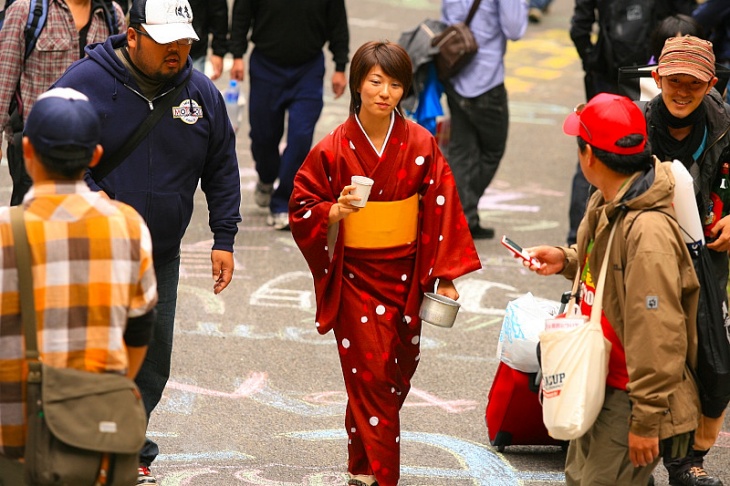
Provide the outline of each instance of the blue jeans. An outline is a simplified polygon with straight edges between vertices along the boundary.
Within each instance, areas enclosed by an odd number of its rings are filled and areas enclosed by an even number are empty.
[[[451,118],[451,127],[447,158],[455,179],[460,199],[470,228],[479,226],[478,204],[481,197],[495,176],[505,150],[508,132],[509,117],[507,93],[505,87],[501,84],[474,98],[465,98],[459,95],[448,82],[445,87]]]
[[[135,380],[143,399],[148,419],[160,400],[170,374],[172,346],[179,274],[180,259],[179,255],[172,260],[154,265],[157,279],[158,301],[156,307],[157,317],[152,340],[148,348],[145,360]],[[140,463],[147,466],[151,464],[159,453],[159,449],[156,443],[147,438],[145,443],[140,453]]]
[[[250,81],[249,110],[249,120],[255,120],[250,129],[251,148],[256,170],[262,183],[271,184],[278,178],[280,183],[272,195],[270,206],[271,213],[288,213],[288,204],[293,188],[294,177],[310,150],[315,127],[323,107],[323,83],[325,68],[323,52],[313,60],[299,66],[285,67],[275,64],[254,49],[250,57],[249,77]],[[279,147],[285,129],[285,119],[287,132],[286,147],[281,155]]]

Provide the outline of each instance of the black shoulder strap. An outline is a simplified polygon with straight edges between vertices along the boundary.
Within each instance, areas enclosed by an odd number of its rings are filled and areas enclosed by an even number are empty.
[[[120,165],[148,134],[150,130],[154,127],[163,115],[166,112],[171,108],[178,96],[186,86],[192,75],[193,69],[191,68],[189,73],[185,80],[173,90],[167,93],[162,99],[154,108],[139,127],[123,146],[107,159],[103,160],[103,162],[90,170],[92,178],[98,183],[111,172]]]
[[[48,0],[35,0],[31,2],[28,19],[25,31],[25,59],[27,59],[33,50],[42,30],[45,26],[48,12]]]
[[[464,22],[464,24],[468,26],[472,20],[478,8],[481,1],[482,0],[474,0],[472,4],[469,12],[467,17]]]
[[[119,33],[117,22],[117,13],[114,7],[113,0],[103,0],[99,2],[98,6],[101,7],[111,36]],[[92,3],[92,12],[97,7]]]

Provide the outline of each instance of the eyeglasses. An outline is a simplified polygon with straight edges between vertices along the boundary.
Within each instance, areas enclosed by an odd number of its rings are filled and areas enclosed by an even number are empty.
[[[165,44],[158,43],[151,35],[144,31],[137,29],[132,29],[139,34],[149,38],[156,44],[161,45],[165,45],[173,43],[177,43],[179,45],[183,45],[187,46],[192,45],[196,40],[192,38],[184,38]]]
[[[590,132],[584,122],[580,119],[580,115],[581,115],[586,106],[586,103],[581,103],[577,105],[576,105],[574,109],[574,113],[579,116],[579,122],[581,126],[585,131],[588,136],[588,138],[592,140],[592,136]]]

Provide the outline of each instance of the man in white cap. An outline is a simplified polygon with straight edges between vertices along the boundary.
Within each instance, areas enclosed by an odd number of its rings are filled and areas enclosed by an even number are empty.
[[[26,120],[23,144],[25,163],[33,184],[23,202],[33,270],[33,287],[45,297],[36,301],[40,358],[47,365],[101,373],[117,373],[133,378],[142,365],[155,322],[156,283],[152,260],[152,247],[149,232],[142,219],[133,208],[91,190],[83,180],[87,167],[96,165],[102,155],[100,120],[88,98],[79,92],[67,88],[51,90],[39,96]],[[0,208],[0,273],[3,312],[0,316],[0,390],[0,486],[24,485],[22,459],[25,454],[24,360],[22,351],[23,331],[18,292],[18,276],[8,207]],[[134,478],[134,469],[123,473]],[[113,471],[119,478],[123,471]]]
[[[193,69],[189,55],[192,43],[198,39],[192,25],[192,11],[187,0],[135,0],[129,12],[130,25],[125,34],[112,37],[88,50],[88,57],[74,64],[57,82],[57,86],[72,87],[86,94],[102,116],[102,144],[107,155],[86,177],[93,188],[105,191],[111,198],[129,203],[146,219],[152,237],[159,295],[155,332],[144,364],[136,380],[142,394],[148,414],[157,406],[169,376],[180,261],[181,240],[193,214],[194,195],[199,183],[206,197],[213,240],[211,257],[214,293],[218,294],[228,286],[234,270],[233,245],[240,217],[240,181],[235,150],[235,138],[221,93],[205,75]],[[140,454],[139,484],[157,484],[149,469],[159,450],[155,443],[148,439]],[[133,146],[122,150],[148,116],[161,116]]]

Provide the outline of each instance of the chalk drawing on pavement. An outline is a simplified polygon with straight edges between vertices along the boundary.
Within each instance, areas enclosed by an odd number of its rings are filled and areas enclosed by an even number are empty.
[[[168,382],[158,409],[166,412],[185,415],[192,415],[195,409],[194,402],[201,397],[208,397],[233,400],[249,399],[278,410],[304,417],[338,416],[344,414],[347,397],[344,391],[327,391],[305,395],[279,390],[270,383],[265,372],[251,372],[247,378],[232,391],[221,391],[171,379]],[[444,399],[424,390],[412,388],[404,407],[411,408],[435,407],[451,414],[457,414],[473,410],[479,405],[476,401],[460,399],[452,400]]]
[[[251,294],[250,301],[251,305],[283,307],[288,307],[298,309],[310,309],[312,306],[312,290],[301,290],[288,288],[284,288],[284,286],[301,279],[306,279],[308,286],[307,288],[311,288],[311,273],[302,271],[283,273],[282,275],[268,281]]]
[[[256,460],[256,457],[236,451],[216,451],[204,453],[184,454],[161,454],[156,460],[158,480],[162,486],[180,486],[191,483],[194,478],[204,476],[222,476],[229,479],[225,484],[246,484],[264,486],[333,486],[341,484],[346,475],[337,466],[307,467],[279,464],[253,465],[248,467],[236,466],[215,467],[209,463],[228,460]],[[512,466],[507,457],[486,445],[442,434],[404,431],[401,435],[405,458],[407,458],[409,443],[419,443],[442,451],[456,461],[459,466],[454,468],[401,464],[401,477],[405,479],[426,478],[452,480],[467,480],[477,486],[512,486],[534,481],[564,483],[564,474],[560,472],[520,471]],[[285,437],[307,441],[339,440],[345,442],[347,438],[344,430],[326,429],[328,430],[298,431],[280,434]],[[288,470],[298,480],[290,482],[272,478],[274,471]],[[191,463],[200,465],[191,467]]]
[[[198,322],[196,328],[191,330],[181,329],[175,329],[175,335],[186,335],[201,336],[230,339],[235,338],[254,340],[274,340],[295,342],[301,344],[333,346],[334,338],[332,334],[322,335],[317,332],[314,324],[314,320],[311,316],[306,321],[308,325],[301,327],[288,326],[280,329],[271,330],[271,326],[240,324],[235,325],[231,332],[222,329],[229,326],[220,323],[206,322]],[[421,336],[420,349],[433,349],[446,346],[443,342],[427,336]]]
[[[401,477],[472,479],[476,485],[485,486],[513,486],[522,481],[564,482],[564,473],[537,472],[533,471],[523,472],[515,470],[508,462],[503,455],[497,453],[489,446],[442,434],[403,431],[401,435],[404,450],[409,442],[417,442],[438,448],[452,455],[462,467],[459,469],[401,465]],[[346,440],[347,436],[343,430],[320,430],[316,431],[292,432],[285,435],[290,437],[313,441],[326,440]]]

